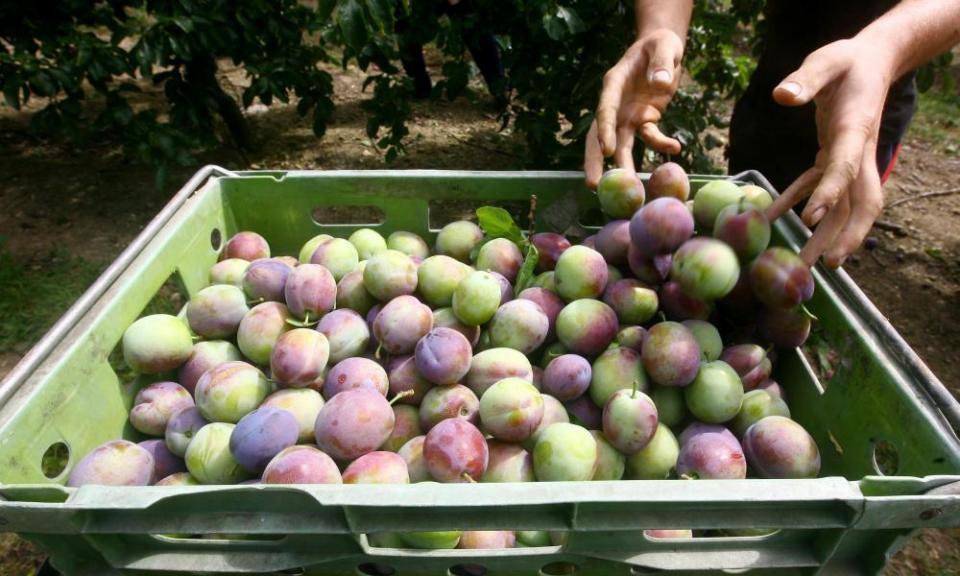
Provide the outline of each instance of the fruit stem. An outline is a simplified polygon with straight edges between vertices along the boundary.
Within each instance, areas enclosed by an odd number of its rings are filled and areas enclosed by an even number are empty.
[[[463,478],[469,483],[477,483],[470,475],[469,473],[465,472],[460,476]]]
[[[414,395],[415,392],[412,390],[406,390],[396,394],[393,399],[389,400],[389,405],[392,405],[400,399],[406,397]]]
[[[697,474],[693,473],[694,474],[684,474],[680,475],[680,479],[689,480],[697,480],[699,479]]]
[[[811,320],[819,322],[819,318],[810,311],[805,305],[801,303],[799,307],[800,307],[801,311]]]
[[[632,385],[632,389],[631,398],[635,398],[638,390],[639,379],[634,379]]]
[[[375,351],[374,355],[376,360],[381,360],[382,343],[378,343],[377,349]]]
[[[658,313],[658,317],[659,317],[661,322],[666,322],[667,320],[667,318],[665,314],[661,309]]]
[[[537,198],[536,194],[531,194],[530,199],[530,206],[528,215],[529,223],[529,236],[533,236],[535,229],[535,218],[537,203]]]

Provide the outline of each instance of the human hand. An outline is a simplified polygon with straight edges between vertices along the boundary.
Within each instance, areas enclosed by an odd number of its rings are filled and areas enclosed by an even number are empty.
[[[588,188],[595,189],[603,172],[604,158],[612,156],[617,166],[634,170],[633,147],[636,133],[651,148],[665,154],[678,154],[681,147],[679,141],[664,135],[656,126],[679,84],[680,66],[684,48],[683,42],[677,34],[667,29],[659,29],[642,36],[628,49],[618,63],[605,74],[596,117],[587,136],[584,166]]]
[[[766,211],[771,222],[809,195],[802,217],[807,226],[817,227],[799,255],[811,266],[822,256],[829,267],[837,268],[860,245],[881,213],[884,200],[876,160],[877,140],[884,103],[891,80],[892,60],[882,48],[853,39],[833,42],[810,54],[799,68],[774,89],[773,96],[778,103],[787,106],[798,106],[813,101],[816,107],[816,121],[820,148],[813,166],[797,178]]]

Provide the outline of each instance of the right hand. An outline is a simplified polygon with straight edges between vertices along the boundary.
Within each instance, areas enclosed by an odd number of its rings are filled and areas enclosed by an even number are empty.
[[[603,80],[603,87],[595,119],[587,136],[584,167],[588,188],[595,189],[603,173],[605,157],[613,156],[616,166],[634,170],[633,145],[637,132],[648,147],[665,154],[679,154],[681,147],[680,142],[663,134],[656,125],[678,87],[684,46],[680,37],[670,30],[660,29],[644,35],[631,46],[617,64],[606,73]]]

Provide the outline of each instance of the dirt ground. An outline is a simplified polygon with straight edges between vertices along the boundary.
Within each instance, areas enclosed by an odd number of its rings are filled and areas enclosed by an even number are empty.
[[[166,190],[153,188],[153,168],[124,161],[118,143],[106,139],[81,147],[33,138],[27,130],[28,115],[0,106],[0,255],[0,265],[17,267],[14,276],[28,294],[37,278],[60,278],[50,271],[76,266],[54,298],[25,303],[27,309],[45,312],[31,329],[1,335],[0,376],[6,373],[96,274],[120,252],[197,167],[173,169]],[[870,245],[849,261],[847,270],[953,393],[960,393],[960,231],[960,193],[920,199],[889,208],[882,218],[882,228],[875,228]],[[336,73],[337,110],[324,140],[317,141],[292,106],[254,107],[247,111],[261,150],[248,156],[250,165],[229,144],[200,156],[201,163],[214,162],[229,168],[384,168],[383,159],[364,134],[365,116],[359,107],[362,76],[357,69]],[[508,131],[501,132],[493,109],[481,98],[477,101],[415,103],[408,151],[393,164],[393,168],[521,169],[520,139]],[[929,192],[955,189],[960,168],[960,128],[947,108],[926,100],[902,150],[900,164],[886,187],[887,203]],[[960,531],[926,531],[919,535],[887,566],[887,575],[960,573]],[[0,574],[31,574],[42,560],[42,553],[12,535],[0,535]]]

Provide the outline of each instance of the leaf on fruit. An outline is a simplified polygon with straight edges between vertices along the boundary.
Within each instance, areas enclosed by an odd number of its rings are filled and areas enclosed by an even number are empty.
[[[522,247],[526,244],[526,240],[521,229],[515,222],[507,210],[500,207],[488,206],[483,206],[476,210],[479,225],[486,235],[491,238],[505,238],[510,240]]]
[[[518,273],[514,289],[514,295],[517,296],[532,283],[535,276],[535,269],[539,259],[539,255],[535,246],[531,243],[527,247],[525,258],[523,264]]]

